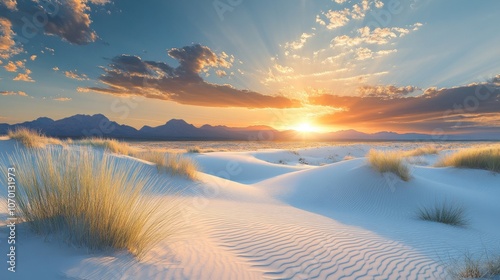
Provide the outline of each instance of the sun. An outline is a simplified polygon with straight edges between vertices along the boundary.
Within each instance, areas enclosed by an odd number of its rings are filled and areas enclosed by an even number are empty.
[[[295,130],[299,132],[305,132],[303,133],[311,132],[315,132],[319,129],[309,123],[305,122],[303,122],[294,127],[294,131]]]

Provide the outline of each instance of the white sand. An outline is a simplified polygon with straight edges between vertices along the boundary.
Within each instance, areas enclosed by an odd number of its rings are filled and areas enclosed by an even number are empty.
[[[486,250],[500,251],[500,175],[488,171],[432,167],[438,156],[429,155],[411,161],[412,180],[404,182],[389,174],[379,174],[368,166],[364,157],[371,146],[365,144],[306,149],[297,151],[269,150],[254,152],[224,152],[188,155],[196,160],[201,166],[200,183],[161,175],[160,179],[180,188],[186,188],[183,206],[185,231],[174,238],[162,241],[140,263],[125,252],[89,252],[83,248],[75,248],[53,238],[35,235],[22,225],[18,230],[18,266],[15,275],[5,270],[7,229],[3,226],[0,235],[3,267],[0,271],[0,279],[441,279],[446,278],[448,264],[468,252],[480,254]],[[464,228],[417,220],[416,215],[419,206],[431,206],[443,200],[464,205],[469,224]],[[14,141],[0,140],[0,156],[14,152]],[[412,148],[418,144],[401,147],[398,143],[389,145],[385,149]],[[5,224],[6,206],[3,202],[0,211],[1,222]],[[160,198],[164,195],[160,189],[155,195]],[[347,155],[355,159],[343,160]],[[9,164],[4,158],[2,165]],[[125,160],[136,160],[121,156]]]

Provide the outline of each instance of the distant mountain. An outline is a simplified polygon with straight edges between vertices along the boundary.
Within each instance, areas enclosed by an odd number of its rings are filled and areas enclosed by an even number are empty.
[[[91,115],[76,115],[55,121],[49,118],[42,117],[30,122],[26,122],[18,124],[4,126],[0,124],[0,134],[5,134],[9,129],[12,130],[18,127],[25,127],[39,131],[48,136],[64,138],[69,137],[73,138],[92,137],[128,138],[133,138],[137,137],[137,131],[135,128],[125,125],[121,125],[108,119],[108,118],[101,114]]]
[[[80,114],[58,120],[42,117],[35,120],[12,125],[6,124],[0,124],[0,135],[6,134],[8,130],[12,130],[18,127],[25,127],[39,131],[48,136],[63,138],[103,137],[108,138],[146,140],[231,140],[248,141],[265,140],[269,141],[276,140],[282,141],[291,140],[338,141],[356,140],[361,141],[387,140],[392,141],[467,140],[500,140],[500,132],[448,135],[443,135],[436,139],[433,135],[413,133],[400,134],[386,131],[369,134],[353,130],[347,130],[325,133],[299,133],[293,130],[279,131],[271,127],[262,125],[239,128],[220,126],[205,125],[197,127],[180,119],[173,119],[158,127],[145,126],[138,130],[130,126],[122,125],[110,120],[102,114],[90,115],[83,115]]]

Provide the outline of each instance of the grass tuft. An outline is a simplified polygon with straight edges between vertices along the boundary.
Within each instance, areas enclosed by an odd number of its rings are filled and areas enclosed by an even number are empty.
[[[59,139],[51,138],[45,136],[41,133],[37,131],[22,127],[19,127],[14,130],[8,130],[8,136],[12,139],[14,139],[22,143],[25,147],[30,148],[40,148],[44,147],[49,144],[62,145],[62,143]]]
[[[148,150],[146,151],[136,152],[131,155],[144,160],[156,164],[158,171],[163,170],[172,175],[184,177],[193,180],[197,180],[197,173],[198,167],[196,163],[191,159],[183,156],[183,155],[175,153],[166,153],[162,151],[156,150]]]
[[[486,258],[475,258],[469,253],[465,253],[463,259],[463,260],[459,262],[455,260],[453,265],[449,268],[449,272],[453,279],[461,280],[470,279],[500,279],[500,256],[489,257],[485,259]]]
[[[110,152],[120,154],[127,155],[131,155],[135,150],[127,144],[114,139],[91,138],[86,139],[80,140],[75,142],[76,144],[93,146],[94,147],[102,148]]]
[[[404,181],[409,181],[411,176],[410,175],[410,171],[407,165],[401,152],[393,151],[382,151],[370,150],[368,154],[368,160],[371,166],[376,170],[381,173],[390,172],[400,177]]]
[[[178,214],[178,207],[175,201],[167,202],[146,196],[146,175],[138,164],[117,163],[117,159],[105,154],[99,156],[84,149],[76,151],[46,148],[26,151],[17,151],[9,160],[22,171],[17,176],[17,201],[21,219],[27,222],[32,230],[39,234],[61,234],[64,239],[76,245],[99,250],[110,248],[115,249],[124,249],[139,257],[158,241],[174,233]]]
[[[196,147],[191,147],[187,149],[187,152],[190,153],[201,153],[201,149],[199,147],[195,146]]]
[[[454,226],[466,226],[468,222],[465,216],[465,208],[460,205],[454,205],[444,202],[442,203],[438,203],[431,207],[423,207],[419,209],[418,214],[418,218],[425,221],[429,221],[441,223]]]
[[[493,146],[477,147],[460,150],[452,154],[441,159],[435,166],[451,166],[461,168],[465,168],[480,169],[487,170],[495,172],[500,172],[500,145],[491,145]]]
[[[438,154],[439,153],[439,149],[434,146],[430,145],[426,145],[428,146],[424,146],[416,148],[416,149],[403,152],[404,156],[407,157],[412,157],[426,155],[434,154]]]

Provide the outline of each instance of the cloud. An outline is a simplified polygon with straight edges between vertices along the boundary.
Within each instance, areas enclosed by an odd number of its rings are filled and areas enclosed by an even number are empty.
[[[55,101],[64,102],[71,101],[72,99],[73,98],[63,97],[60,97],[52,99]]]
[[[60,70],[59,67],[56,66],[51,69],[54,71],[59,71]]]
[[[31,71],[32,70],[27,69],[26,68],[24,73],[18,73],[18,75],[12,80],[17,81],[32,82],[36,82],[30,77]]]
[[[385,5],[382,1],[378,0],[361,0],[361,2],[353,5],[351,9],[345,8],[341,10],[328,10],[327,12],[323,12],[319,15],[316,16],[316,22],[324,26],[328,29],[332,30],[346,25],[350,20],[361,20],[365,17],[367,13],[371,8],[371,6],[375,6],[375,8],[381,8]],[[334,0],[338,4],[342,4],[346,2],[346,0]]]
[[[352,12],[351,14],[352,18],[357,20],[362,19],[365,17],[366,13],[370,8],[369,1],[367,0],[362,0],[362,2],[353,6]]]
[[[16,5],[17,7],[17,1],[15,0],[0,0],[0,5],[2,4],[7,8],[10,10],[15,10],[17,9]]]
[[[356,51],[356,59],[359,60],[363,60],[367,59],[372,58],[373,54],[373,53],[370,49],[366,48],[358,48]]]
[[[298,40],[286,43],[285,46],[286,49],[290,49],[297,50],[303,48],[308,39],[315,35],[314,33],[302,33],[302,34]]]
[[[362,48],[357,48],[355,53],[356,55],[356,60],[364,60],[372,58],[378,58],[387,55],[398,51],[396,49],[388,50],[373,51],[367,48],[361,47]]]
[[[17,72],[18,67],[17,66],[13,61],[9,61],[4,67],[6,71],[11,72]]]
[[[361,96],[366,97],[371,97],[394,98],[399,98],[407,96],[420,88],[413,86],[407,86],[399,87],[392,85],[381,85],[373,86],[365,85],[358,87],[358,92]]]
[[[30,69],[27,69],[25,65],[26,59],[22,60],[15,61],[9,61],[7,65],[4,66],[5,70],[11,72],[18,72],[16,76],[13,80],[16,81],[34,82],[34,80],[30,77],[31,71]],[[24,71],[24,73],[20,72]]]
[[[104,5],[112,2],[110,1],[112,0],[89,0],[89,2],[91,2],[93,4],[100,5]]]
[[[91,20],[89,14],[91,10],[89,4],[99,5],[103,5],[110,2],[107,0],[81,0],[49,1],[27,0],[18,3],[14,0],[2,0],[0,4],[0,58],[8,58],[22,51],[22,45],[16,46],[14,41],[12,28],[15,27],[24,30],[20,35],[20,43],[27,38],[31,38],[38,33],[57,36],[70,43],[78,45],[84,45],[95,41],[98,37],[96,33],[91,27]],[[8,9],[1,9],[2,4]]]
[[[216,75],[219,77],[226,77],[227,75],[226,71],[219,69],[215,71]]]
[[[31,55],[30,58],[31,62],[32,61],[36,60],[37,56],[38,55]]]
[[[376,28],[372,30],[367,26],[361,28],[356,31],[360,34],[359,36],[351,37],[347,35],[342,35],[335,37],[332,41],[332,47],[337,46],[354,46],[358,45],[362,43],[371,44],[376,44],[380,45],[387,44],[392,39],[404,36],[412,31],[418,30],[417,26],[421,26],[420,22],[410,26],[411,29],[404,28],[398,27]]]
[[[208,68],[230,68],[235,58],[231,57],[224,53],[217,55],[208,48],[209,47],[198,45],[186,46],[180,49],[174,48],[168,51],[168,55],[178,61],[180,65],[175,70],[175,74],[180,77],[187,79],[191,79],[195,81],[199,81],[202,80],[198,73],[204,71]]]
[[[334,29],[341,27],[345,25],[349,22],[349,17],[350,13],[349,9],[345,8],[345,9],[337,11],[333,10],[330,10],[322,14],[326,17],[327,21],[327,22],[323,21],[321,18],[317,17],[317,21],[321,24],[326,26],[326,28],[331,30]],[[324,24],[320,23],[323,22]]]
[[[275,69],[280,73],[293,73],[294,71],[294,69],[290,67],[281,65],[277,63],[274,64],[274,69]]]
[[[14,34],[12,30],[12,25],[11,21],[7,19],[0,16],[0,59],[7,59],[14,55],[19,53],[23,50],[19,47],[16,47],[16,44],[13,38]]]
[[[21,96],[26,97],[28,96],[25,92],[21,91],[0,91],[0,95],[5,96]]]
[[[80,74],[76,73],[76,69],[75,71],[66,71],[64,72],[65,76],[71,79],[73,79],[81,81],[85,80],[89,80],[88,76],[85,74]],[[58,69],[57,66],[56,68]],[[55,71],[57,71],[56,69]]]
[[[237,89],[229,85],[219,85],[206,82],[200,77],[200,73],[205,73],[209,71],[230,68],[235,58],[224,53],[216,54],[209,47],[198,45],[193,45],[180,48],[175,48],[168,51],[168,55],[178,60],[179,66],[174,68],[164,62],[146,61],[137,56],[125,55],[115,56],[110,62],[108,66],[102,69],[106,72],[98,79],[108,87],[100,87],[78,88],[79,92],[92,91],[105,94],[122,95],[138,95],[149,98],[173,101],[182,104],[213,107],[277,108],[300,107],[300,102],[281,96],[268,96],[253,91]]]
[[[500,127],[500,117],[498,113],[500,106],[500,88],[492,84],[478,84],[451,88],[425,90],[423,94],[416,95],[409,95],[417,89],[411,86],[406,87],[384,86],[363,87],[359,88],[361,96],[345,96],[322,94],[309,97],[309,102],[315,105],[330,106],[338,111],[332,114],[323,116],[318,119],[318,123],[343,127],[349,127],[362,130],[380,130],[413,131],[429,133],[436,129],[450,133],[470,131],[474,127],[478,129],[495,126]],[[488,121],[479,121],[478,115],[488,117]]]

